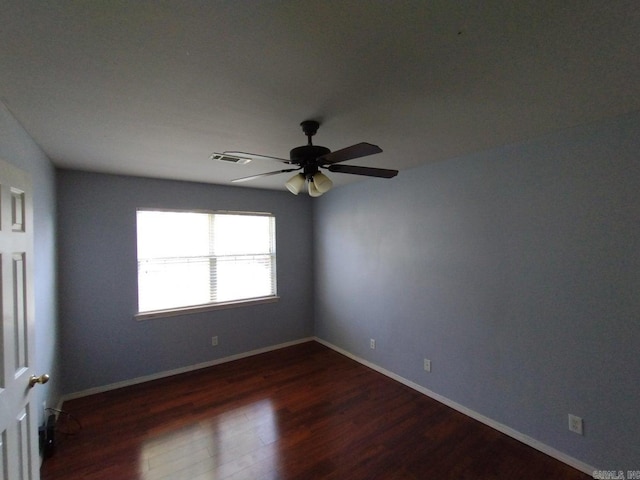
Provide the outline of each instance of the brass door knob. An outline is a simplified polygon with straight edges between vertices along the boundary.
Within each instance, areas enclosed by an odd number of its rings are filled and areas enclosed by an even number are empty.
[[[50,378],[48,374],[43,374],[37,377],[34,375],[30,376],[29,381],[29,388],[33,388],[36,384],[44,384],[48,382]]]

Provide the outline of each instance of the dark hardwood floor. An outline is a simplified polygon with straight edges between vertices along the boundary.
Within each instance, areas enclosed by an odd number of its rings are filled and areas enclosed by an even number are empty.
[[[62,408],[81,422],[83,428],[74,435],[59,433],[56,453],[43,463],[42,480],[107,479],[171,480],[238,479],[554,479],[586,479],[590,477],[341,355],[315,342],[310,342],[197,371],[66,402]],[[59,429],[72,431],[77,425],[67,417],[61,417]]]

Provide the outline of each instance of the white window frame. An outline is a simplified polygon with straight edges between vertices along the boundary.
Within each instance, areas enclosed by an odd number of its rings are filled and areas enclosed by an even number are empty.
[[[142,320],[178,316],[215,310],[270,303],[276,302],[280,299],[277,293],[277,260],[275,244],[275,217],[272,213],[263,212],[225,211],[203,210],[191,210],[156,208],[138,208],[136,211],[136,219],[139,211],[149,211],[179,213],[198,213],[212,215],[241,215],[271,217],[273,224],[273,251],[271,252],[272,260],[274,294],[266,296],[240,299],[236,300],[214,302],[149,311],[137,312],[134,317],[138,320]],[[138,276],[136,279],[137,291],[137,298],[139,294]],[[136,260],[139,268],[139,258],[136,250]]]

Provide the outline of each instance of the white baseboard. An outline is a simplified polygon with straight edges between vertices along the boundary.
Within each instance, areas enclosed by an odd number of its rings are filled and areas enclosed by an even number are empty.
[[[189,372],[225,363],[260,354],[307,342],[315,340],[313,336],[304,338],[271,346],[258,349],[214,360],[193,365],[127,380],[64,395],[60,398],[58,409],[62,411],[62,404],[66,401],[134,385],[171,376]]]
[[[401,383],[451,408],[523,443],[591,476],[597,469],[554,448],[540,442],[507,426],[489,418],[430,390],[381,367],[357,356],[318,337],[314,337],[314,340],[351,359]]]

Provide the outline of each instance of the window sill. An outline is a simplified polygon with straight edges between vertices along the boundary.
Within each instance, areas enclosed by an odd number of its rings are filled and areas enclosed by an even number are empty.
[[[162,318],[185,315],[210,311],[256,305],[278,302],[279,296],[265,297],[246,299],[235,301],[201,305],[171,309],[137,313],[134,317],[138,321],[158,318]]]

